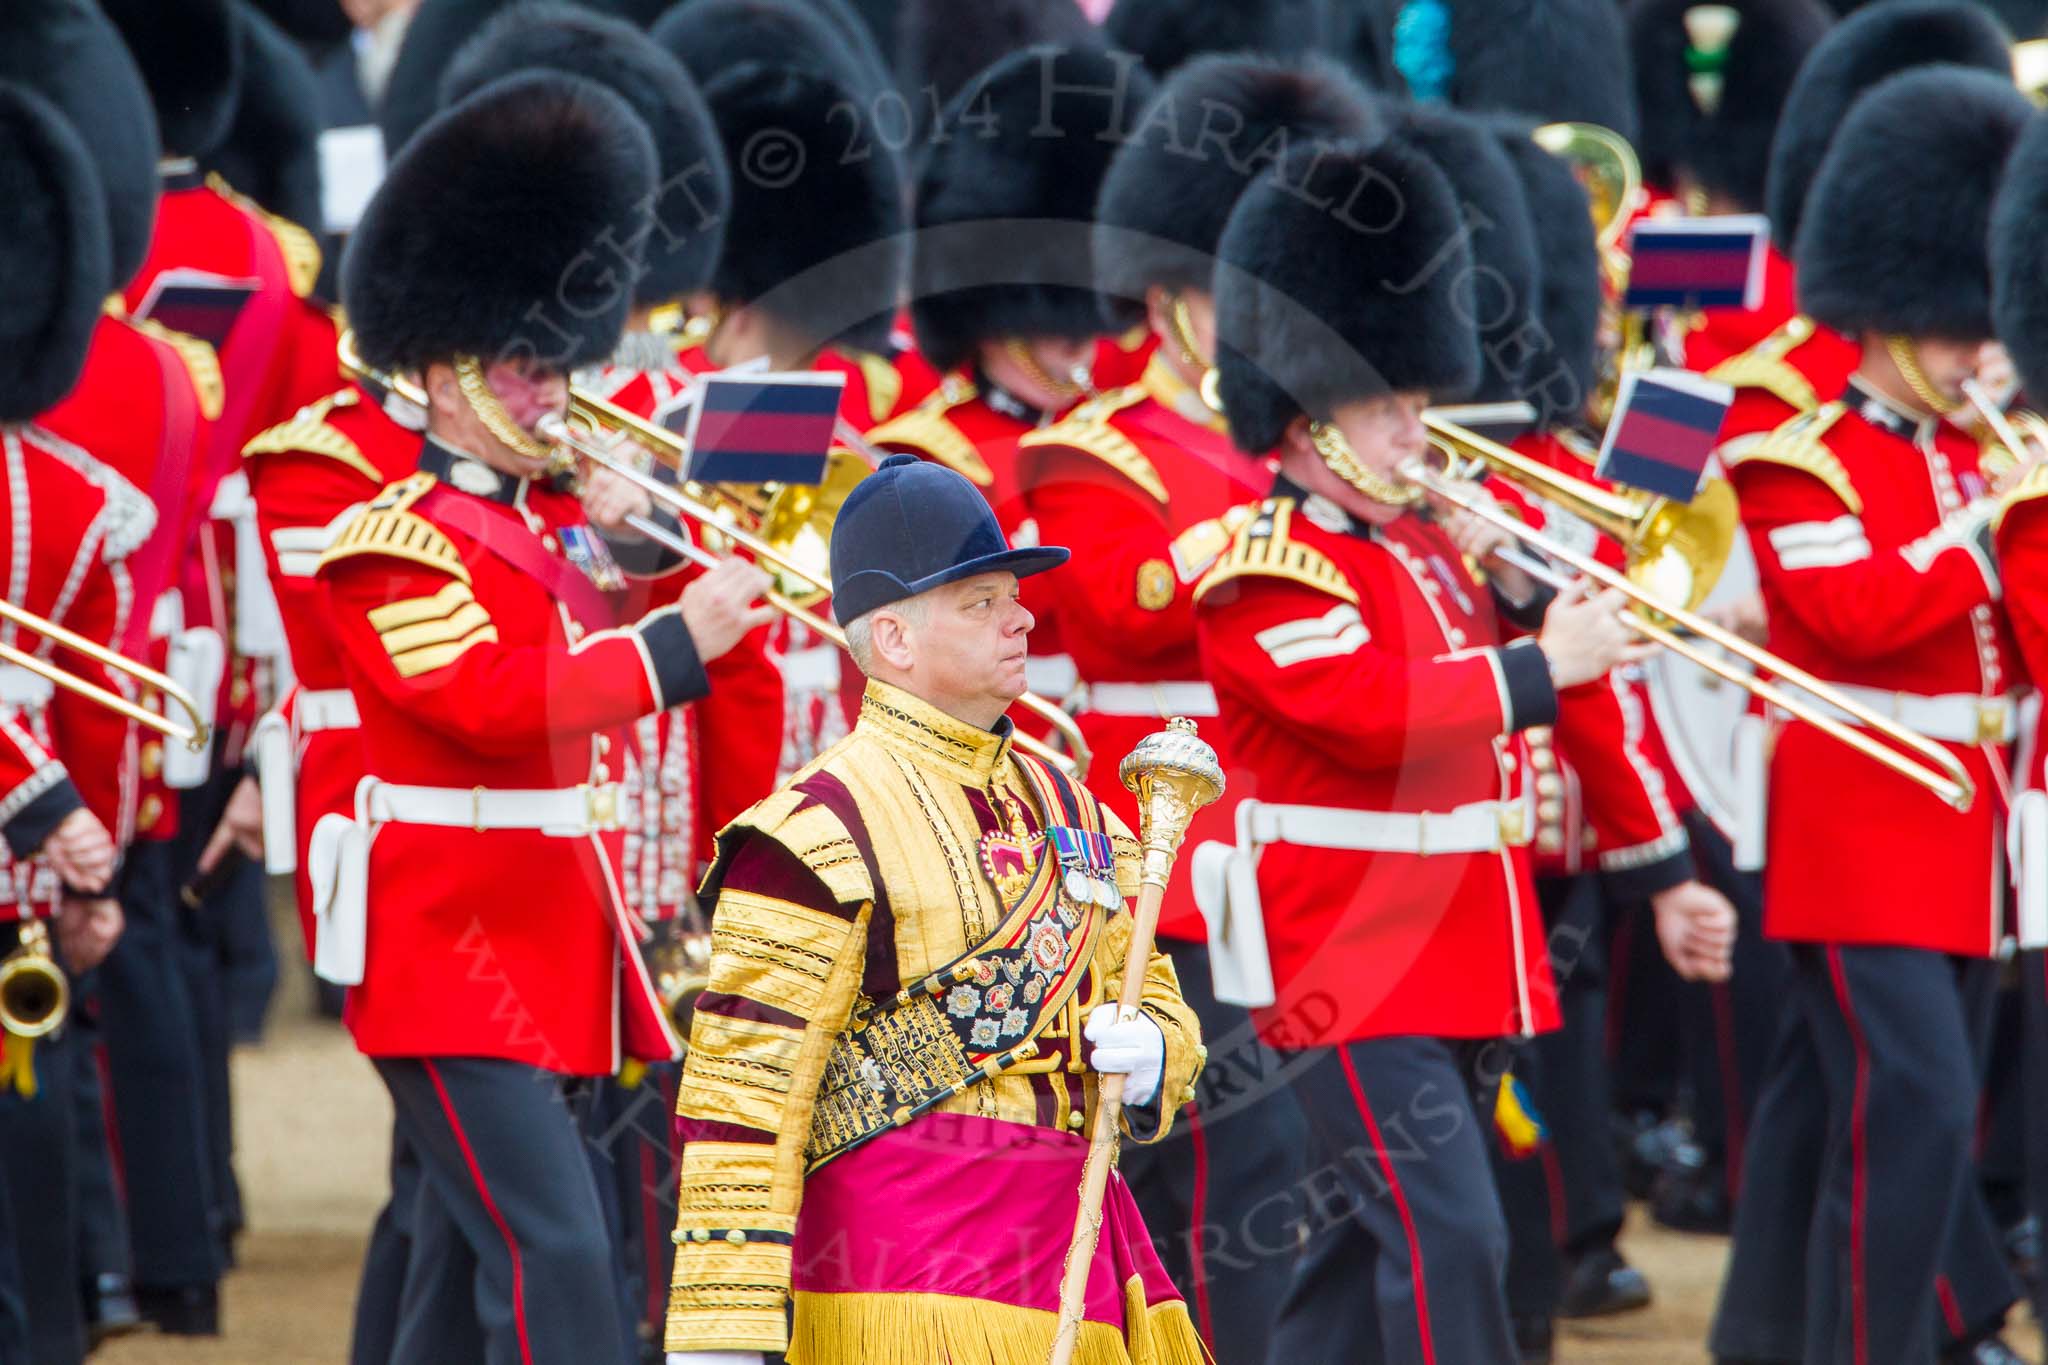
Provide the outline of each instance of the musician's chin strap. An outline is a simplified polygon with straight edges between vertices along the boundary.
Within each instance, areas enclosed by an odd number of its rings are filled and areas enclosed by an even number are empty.
[[[545,463],[553,462],[555,449],[516,423],[487,381],[481,361],[475,356],[462,356],[455,359],[453,367],[459,390],[472,411],[493,438],[523,457]]]
[[[1422,490],[1412,484],[1398,483],[1368,468],[1334,425],[1326,422],[1312,422],[1309,429],[1312,442],[1326,465],[1332,472],[1366,497],[1389,506],[1406,507],[1415,505],[1422,500]]]
[[[1940,416],[1949,416],[1961,410],[1965,404],[1962,400],[1948,398],[1935,389],[1919,364],[1917,350],[1912,339],[1903,335],[1890,335],[1885,338],[1886,351],[1901,377],[1927,411]]]

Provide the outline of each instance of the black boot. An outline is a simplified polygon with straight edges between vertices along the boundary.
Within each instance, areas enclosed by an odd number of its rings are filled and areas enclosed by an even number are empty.
[[[1558,1312],[1562,1318],[1586,1318],[1636,1311],[1649,1305],[1651,1297],[1649,1286],[1640,1272],[1628,1264],[1613,1246],[1602,1246],[1567,1263]]]
[[[220,1336],[218,1290],[215,1284],[161,1287],[137,1287],[135,1293],[142,1317],[168,1336]]]
[[[90,1346],[95,1348],[108,1339],[140,1330],[144,1321],[132,1285],[125,1275],[109,1273],[100,1275],[85,1284],[82,1291],[83,1311]]]

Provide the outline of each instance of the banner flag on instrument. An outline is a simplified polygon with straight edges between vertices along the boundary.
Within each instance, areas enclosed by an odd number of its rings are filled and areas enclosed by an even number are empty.
[[[1680,369],[1662,368],[1624,372],[1595,470],[1601,478],[1688,503],[1697,494],[1733,393],[1732,387]]]
[[[263,287],[259,279],[230,277],[195,269],[177,268],[161,272],[153,281],[133,316],[201,339],[218,350],[224,347],[245,305]]]
[[[1630,244],[1630,271],[1623,307],[1642,310],[1664,307],[1756,309],[1761,302],[1769,231],[1769,220],[1759,213],[1695,218],[1644,219],[1634,226]]]
[[[690,449],[688,478],[705,483],[779,483],[789,485],[816,485],[822,481],[834,435],[845,379],[843,374],[810,371],[739,375],[718,373],[702,376],[696,401],[689,409],[685,437]]]

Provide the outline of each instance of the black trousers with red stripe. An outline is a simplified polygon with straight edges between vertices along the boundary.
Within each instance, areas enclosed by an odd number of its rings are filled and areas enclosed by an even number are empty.
[[[1783,1032],[1758,1109],[1736,1222],[1735,1241],[1710,1344],[1720,1357],[1868,1365],[1889,1361],[1918,1362],[2003,1320],[2015,1292],[1970,1166],[1991,966],[1898,947],[1796,947],[1792,992],[1799,1008]]]
[[[1157,1144],[1124,1146],[1121,1166],[1165,1268],[1188,1303],[1197,1328],[1221,1365],[1256,1365],[1266,1359],[1276,1313],[1291,1279],[1298,1245],[1299,1191],[1308,1133],[1293,1095],[1280,1076],[1280,1058],[1259,1040],[1247,1010],[1215,1000],[1206,944],[1162,939],[1160,945],[1174,962],[1183,997],[1198,1015],[1208,1056],[1193,1105],[1182,1112],[1171,1135]]]
[[[1475,1106],[1472,1085],[1476,1048],[1436,1038],[1399,1037],[1362,1041],[1289,1057],[1293,1088],[1310,1128],[1309,1167],[1301,1182],[1308,1206],[1308,1234],[1267,1355],[1269,1365],[1338,1360],[1350,1365],[1459,1365],[1516,1360],[1504,1291],[1508,1233],[1490,1167],[1491,1121]]]
[[[626,1365],[632,1358],[622,1325],[615,1256],[605,1208],[590,1164],[578,1105],[587,1102],[587,1085],[516,1062],[473,1058],[379,1059],[374,1066],[392,1096],[399,1129],[419,1161],[421,1180],[411,1211],[410,1240],[392,1365],[425,1365],[449,1359],[445,1343],[465,1320],[482,1326],[484,1365]]]

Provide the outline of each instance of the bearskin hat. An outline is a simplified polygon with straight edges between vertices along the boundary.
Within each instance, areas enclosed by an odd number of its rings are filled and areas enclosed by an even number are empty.
[[[692,78],[665,48],[630,25],[568,4],[522,5],[487,22],[456,55],[442,79],[442,102],[453,103],[498,78],[523,70],[549,69],[594,80],[621,96],[648,127],[657,152],[661,188],[634,295],[641,305],[659,305],[703,287],[716,267],[731,197],[730,181],[715,124]]]
[[[163,150],[173,156],[204,157],[228,134],[241,78],[241,48],[236,17],[229,0],[101,0],[101,7],[120,32],[144,78],[154,104]]]
[[[1140,301],[1150,285],[1208,290],[1218,243],[1233,206],[1251,180],[1269,173],[1288,146],[1320,139],[1371,141],[1384,131],[1370,94],[1336,65],[1314,60],[1298,63],[1245,56],[1217,55],[1195,59],[1168,79],[1112,161],[1096,208],[1097,240],[1093,254],[1098,292],[1110,301]],[[1235,130],[1224,139],[1217,130]]]
[[[1131,57],[1086,47],[1038,47],[1005,57],[968,85],[948,108],[916,182],[916,240],[913,248],[910,311],[920,351],[941,371],[964,362],[980,339],[998,336],[1091,336],[1106,329],[1088,267],[1094,203],[1113,154],[1151,94],[1149,78]],[[1112,314],[1124,327],[1139,321],[1139,311],[1125,299]]]
[[[0,424],[30,421],[69,394],[82,371],[101,307],[113,284],[107,211],[88,148],[56,106],[23,85],[0,81],[0,262],[9,286],[0,296]]]
[[[1480,366],[1477,333],[1456,299],[1459,281],[1472,271],[1454,191],[1430,157],[1396,137],[1369,148],[1356,144],[1307,145],[1291,150],[1277,175],[1255,180],[1238,203],[1223,234],[1216,288],[1219,385],[1234,443],[1250,453],[1272,450],[1295,415],[1326,418],[1337,404],[1393,392],[1420,390],[1447,397],[1461,395],[1476,382]]]
[[[1582,121],[1602,125],[1634,141],[1636,118],[1627,37],[1615,0],[1406,0],[1395,18],[1393,60],[1417,99],[1443,97],[1466,109],[1515,113],[1539,122]]]
[[[352,236],[342,268],[342,292],[363,356],[374,367],[405,370],[457,356],[524,356],[563,369],[597,362],[614,351],[630,307],[630,286],[602,244],[638,240],[658,166],[649,134],[624,100],[593,82],[552,72],[526,72],[497,81],[434,117],[393,163]]]
[[[1821,322],[1852,337],[1863,331],[1971,340],[1993,337],[1988,250],[1991,209],[2008,159],[2034,107],[2006,78],[1945,66],[1908,71],[1886,79],[1854,106],[1821,164],[1795,250],[1799,307]]]
[[[1826,33],[1834,18],[1818,0],[1742,0],[1722,6],[1701,6],[1697,0],[1639,0],[1628,17],[1641,123],[1637,149],[1650,180],[1668,189],[1681,169],[1710,192],[1725,195],[1747,210],[1760,209],[1764,201],[1764,179],[1780,112],[1803,59]],[[1706,9],[1734,15],[1731,33],[1694,35]]]
[[[820,345],[838,340],[872,351],[884,350],[906,270],[906,175],[902,162],[850,84],[849,63],[824,24],[795,0],[696,0],[665,15],[654,36],[697,75],[731,167],[733,195],[723,254],[709,288],[727,301],[758,306]]]
[[[1493,402],[1517,399],[1528,352],[1512,340],[1540,298],[1541,265],[1526,195],[1514,165],[1489,129],[1474,119],[1440,105],[1407,105],[1391,110],[1392,133],[1429,156],[1449,182],[1462,216],[1475,270],[1457,283],[1456,307],[1478,327],[1482,349],[1482,373],[1477,387],[1467,396],[1473,401]]]
[[[1312,52],[1323,46],[1331,23],[1326,0],[1116,0],[1102,27],[1112,47],[1136,53],[1154,74],[1163,78],[1203,54],[1256,54],[1274,57],[1294,57]]]
[[[1532,141],[1533,124],[1499,117],[1491,125],[1521,180],[1541,268],[1534,318],[1546,339],[1526,360],[1523,396],[1538,405],[1543,422],[1573,419],[1598,382],[1598,335],[1603,293],[1599,251],[1588,196],[1571,166]],[[1558,384],[1560,373],[1569,383]]]
[[[2048,119],[2034,118],[2022,134],[2008,162],[1993,209],[1989,245],[1992,281],[1992,314],[1996,335],[2009,351],[2028,395],[2038,403],[2048,392],[2048,235],[2040,227],[2048,218]]]
[[[680,0],[652,26],[652,36],[690,71],[702,89],[720,74],[742,66],[775,66],[809,74],[845,89],[858,105],[868,105],[887,82],[876,57],[872,63],[866,51],[848,45],[841,24],[830,17],[831,9],[815,0]]]
[[[1785,100],[1768,167],[1764,203],[1778,248],[1789,253],[1798,239],[1802,215],[1831,141],[1860,96],[1888,76],[1921,65],[1950,64],[2010,75],[2010,37],[1988,10],[1964,0],[1887,0],[1843,19],[1819,41],[1802,64]]]
[[[317,232],[323,221],[319,140],[324,124],[317,98],[316,73],[300,48],[265,15],[239,0],[235,5],[243,75],[235,111],[227,137],[202,162],[267,210]]]
[[[17,83],[43,96],[62,112],[88,148],[107,202],[115,287],[125,285],[141,267],[150,245],[160,187],[157,165],[159,143],[154,111],[144,79],[117,31],[90,0],[41,0],[34,4],[0,6],[0,79]]]
[[[949,106],[962,89],[1002,58],[1026,48],[1041,45],[1076,47],[1100,43],[1099,33],[1076,3],[1047,4],[1042,0],[979,0],[965,7],[954,0],[908,0],[898,15],[897,67],[900,84],[916,113],[929,120],[933,107]]]
[[[452,58],[483,24],[518,0],[421,0],[407,26],[377,116],[388,154],[394,158],[421,126],[440,108],[440,80]]]
[[[333,0],[253,0],[254,5],[294,40],[318,49],[348,41],[353,30],[347,11]]]
[[[1331,27],[1330,48],[1358,77],[1376,90],[1396,92],[1403,90],[1403,81],[1393,62],[1394,16],[1400,0],[1331,0],[1330,23]]]

